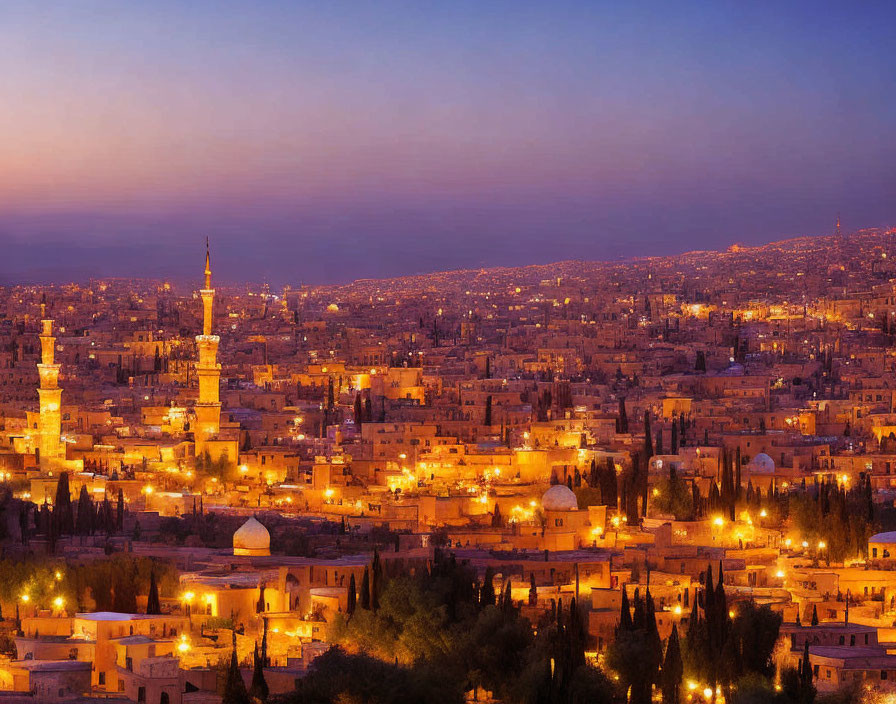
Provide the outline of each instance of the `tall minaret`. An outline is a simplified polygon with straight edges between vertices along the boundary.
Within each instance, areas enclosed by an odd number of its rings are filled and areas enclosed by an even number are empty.
[[[41,348],[41,361],[38,365],[40,384],[38,391],[39,399],[39,454],[41,463],[64,458],[64,448],[61,442],[61,390],[57,384],[61,365],[55,363],[55,338],[53,334],[53,319],[42,319]],[[41,312],[45,315],[45,305],[41,304]]]
[[[220,428],[220,409],[219,392],[220,366],[217,362],[217,351],[220,337],[212,334],[212,316],[215,291],[211,287],[210,255],[207,241],[204,288],[200,292],[203,303],[203,333],[196,337],[198,352],[197,374],[199,382],[199,396],[195,409],[197,425],[195,434],[197,440],[204,441],[217,435]]]

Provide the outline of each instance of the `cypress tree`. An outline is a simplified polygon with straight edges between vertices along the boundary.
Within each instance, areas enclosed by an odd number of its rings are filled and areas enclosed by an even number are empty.
[[[535,606],[537,603],[537,590],[534,572],[530,572],[530,585],[528,597],[528,602],[529,606]]]
[[[633,607],[633,630],[644,630],[646,627],[646,618],[644,601],[640,595],[639,587],[636,587],[634,592]]]
[[[161,614],[160,602],[157,584],[154,569],[150,575],[150,582],[147,602],[146,613],[148,615],[156,615]]]
[[[804,648],[800,671],[800,700],[801,704],[811,704],[815,696],[815,689],[812,684],[813,674],[809,652],[809,640],[805,639]]]
[[[490,566],[486,568],[486,569],[480,593],[480,602],[481,606],[495,605],[496,598],[493,581],[494,577],[494,569]]]
[[[619,432],[626,435],[629,431],[629,425],[628,421],[625,401],[626,401],[625,397],[620,396],[619,401],[619,411],[618,418]]]
[[[350,579],[347,597],[347,606],[346,611],[349,616],[353,615],[355,611],[357,595],[356,592],[356,583],[354,574],[351,574]]]
[[[381,560],[377,549],[375,549],[372,562],[370,600],[371,608],[376,612],[379,608],[379,599],[383,586],[383,573]]]
[[[263,669],[264,665],[263,658],[260,656],[257,642],[253,655],[253,674],[248,694],[252,702],[264,703],[267,699],[269,694],[269,689],[265,679]]]
[[[715,592],[713,582],[712,567],[708,564],[705,576],[703,594],[703,607],[708,629],[712,633],[715,623],[716,612],[715,607]]]
[[[620,620],[618,628],[619,631],[631,631],[633,628],[633,624],[629,601],[625,584],[623,584],[622,589]]]
[[[512,587],[511,579],[508,577],[502,593],[502,600],[501,602],[502,610],[506,616],[513,612]]]
[[[679,704],[681,687],[683,675],[683,667],[677,625],[673,623],[673,628],[669,638],[661,673],[661,687],[663,704]]]
[[[819,625],[819,622],[817,610],[817,605],[813,605],[813,610],[811,620],[811,626],[815,626]]]
[[[74,531],[74,519],[71,501],[70,489],[68,472],[62,471],[58,477],[56,494],[54,504],[54,514],[57,524],[57,534],[62,535],[71,535]]]
[[[119,532],[123,529],[124,513],[124,506],[123,491],[121,487],[119,487],[117,497],[116,522],[116,528]]]
[[[371,606],[370,601],[370,584],[369,569],[365,565],[362,581],[360,599],[360,605],[362,609],[369,610]]]
[[[663,660],[662,640],[659,635],[655,612],[655,604],[650,591],[649,586],[646,591],[644,607],[646,637],[649,650],[650,683],[658,682],[659,669]]]
[[[730,619],[728,611],[727,600],[723,582],[723,569],[721,561],[719,567],[719,575],[714,597],[714,605],[716,612],[716,617],[714,625],[716,630],[715,637],[715,644],[720,650],[726,642],[729,629],[728,626]]]
[[[94,510],[92,501],[87,490],[86,485],[82,485],[79,495],[77,507],[77,534],[84,536],[93,533]]]
[[[235,642],[235,631],[234,634],[234,643],[229,666],[226,676],[222,700],[222,704],[250,704],[250,700],[238,665]]]
[[[360,392],[357,392],[354,401],[354,421],[356,426],[360,431],[363,421],[363,410]]]

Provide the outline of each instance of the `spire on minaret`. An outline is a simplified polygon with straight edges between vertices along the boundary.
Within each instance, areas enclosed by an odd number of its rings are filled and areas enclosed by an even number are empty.
[[[200,292],[203,308],[203,321],[202,334],[197,336],[197,344],[198,358],[196,367],[199,384],[198,400],[195,407],[197,422],[196,444],[198,454],[205,441],[216,436],[220,429],[220,409],[221,405],[219,396],[220,366],[217,361],[217,353],[219,338],[213,334],[213,309],[215,292],[211,285],[210,251],[208,237],[206,239],[205,286]]]
[[[206,249],[205,272],[204,270],[205,278],[205,289],[211,289],[211,276],[210,259],[209,240],[206,236]]]

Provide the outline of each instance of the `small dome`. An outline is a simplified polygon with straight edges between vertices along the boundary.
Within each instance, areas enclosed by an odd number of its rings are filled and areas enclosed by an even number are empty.
[[[542,498],[542,505],[543,509],[553,511],[571,511],[578,510],[577,499],[575,495],[566,485],[559,484],[551,487],[546,491]]]
[[[251,517],[233,534],[233,547],[234,555],[243,556],[270,556],[270,533],[256,518]]]
[[[759,453],[754,457],[752,458],[748,465],[748,468],[751,473],[760,474],[773,474],[775,471],[775,463],[769,455],[765,453]]]

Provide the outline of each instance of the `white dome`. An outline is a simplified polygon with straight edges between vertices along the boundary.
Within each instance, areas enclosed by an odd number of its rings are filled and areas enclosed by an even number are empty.
[[[268,530],[252,516],[233,534],[233,545],[234,555],[249,556],[265,556],[270,555],[270,535]]]
[[[775,471],[775,463],[769,455],[765,453],[759,453],[754,457],[752,458],[748,465],[748,468],[751,473],[760,474],[773,474]]]
[[[544,510],[557,511],[571,511],[578,510],[577,499],[575,495],[566,485],[559,484],[551,487],[546,491],[542,498],[542,506]]]

